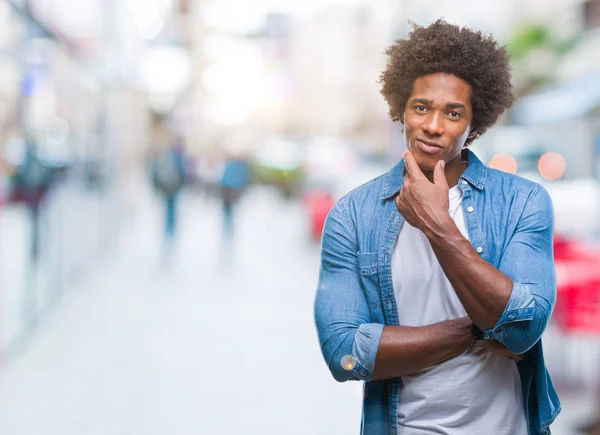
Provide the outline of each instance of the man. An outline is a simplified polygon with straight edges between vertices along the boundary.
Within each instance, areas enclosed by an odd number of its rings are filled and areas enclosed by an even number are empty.
[[[507,52],[488,36],[438,20],[427,28],[415,27],[407,39],[398,41],[387,50],[388,64],[381,76],[382,92],[389,105],[391,117],[403,124],[407,153],[395,168],[344,196],[330,211],[323,232],[321,269],[315,305],[315,316],[322,352],[336,381],[365,380],[361,434],[546,435],[561,406],[545,367],[540,337],[548,322],[555,302],[556,286],[553,259],[553,210],[548,193],[538,184],[486,167],[467,147],[490,127],[513,102]]]
[[[220,182],[220,193],[223,206],[223,233],[227,241],[233,236],[234,224],[234,210],[240,199],[244,191],[250,183],[251,179],[250,169],[244,158],[240,155],[229,155],[225,162]]]
[[[56,171],[43,160],[39,152],[36,139],[30,135],[26,135],[25,140],[25,157],[23,163],[17,170],[15,176],[15,187],[29,210],[31,221],[31,232],[30,257],[33,263],[38,262],[39,256],[41,234],[40,234],[44,201],[55,179]]]
[[[184,143],[182,137],[177,137],[176,141],[169,145],[167,149],[157,151],[151,162],[151,172],[153,185],[164,201],[165,209],[165,221],[164,225],[165,233],[165,240],[167,249],[166,254],[169,254],[176,236],[177,222],[177,204],[178,196],[185,184],[185,168]]]

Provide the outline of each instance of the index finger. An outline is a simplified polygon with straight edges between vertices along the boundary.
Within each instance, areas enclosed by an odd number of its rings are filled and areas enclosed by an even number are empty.
[[[503,344],[494,340],[485,340],[483,346],[486,350],[500,354],[509,358],[515,361],[519,361],[524,359],[524,355],[520,354],[516,354],[512,352]]]
[[[408,151],[404,154],[405,166],[406,170],[410,177],[417,178],[425,177],[423,173],[419,167],[414,157],[410,151]]]

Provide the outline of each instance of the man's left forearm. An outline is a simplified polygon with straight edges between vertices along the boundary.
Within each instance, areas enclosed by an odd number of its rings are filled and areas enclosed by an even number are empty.
[[[511,295],[513,283],[511,279],[484,260],[480,256],[473,248],[470,243],[462,234],[450,216],[448,216],[448,221],[440,228],[424,231],[443,270],[472,321],[481,329],[493,328],[501,316]]]

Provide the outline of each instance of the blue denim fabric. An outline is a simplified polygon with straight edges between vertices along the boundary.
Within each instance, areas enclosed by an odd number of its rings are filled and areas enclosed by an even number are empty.
[[[404,219],[396,209],[394,198],[403,184],[404,160],[389,172],[363,185],[341,198],[327,216],[322,241],[322,259],[315,305],[315,319],[322,353],[336,381],[365,380],[361,432],[366,435],[397,434],[397,405],[401,380],[371,381],[380,339],[384,325],[400,325],[392,280],[391,260],[393,248]],[[487,167],[469,150],[469,166],[458,181],[463,193],[462,206],[471,244],[483,258],[514,281],[512,294],[503,314],[493,329],[484,330],[485,336],[503,343],[514,353],[524,354],[524,359],[517,363],[521,379],[530,435],[545,434],[562,408],[544,363],[541,336],[550,318],[556,299],[556,282],[553,255],[553,209],[550,197],[542,186],[522,178]]]

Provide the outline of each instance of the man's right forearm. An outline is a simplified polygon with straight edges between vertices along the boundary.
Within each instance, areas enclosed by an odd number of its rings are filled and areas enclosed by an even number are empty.
[[[475,340],[471,333],[471,320],[467,317],[459,319],[451,320],[421,327],[391,326],[384,326],[376,358],[374,372],[372,380],[384,380],[409,375],[454,357],[465,351],[473,345]]]

